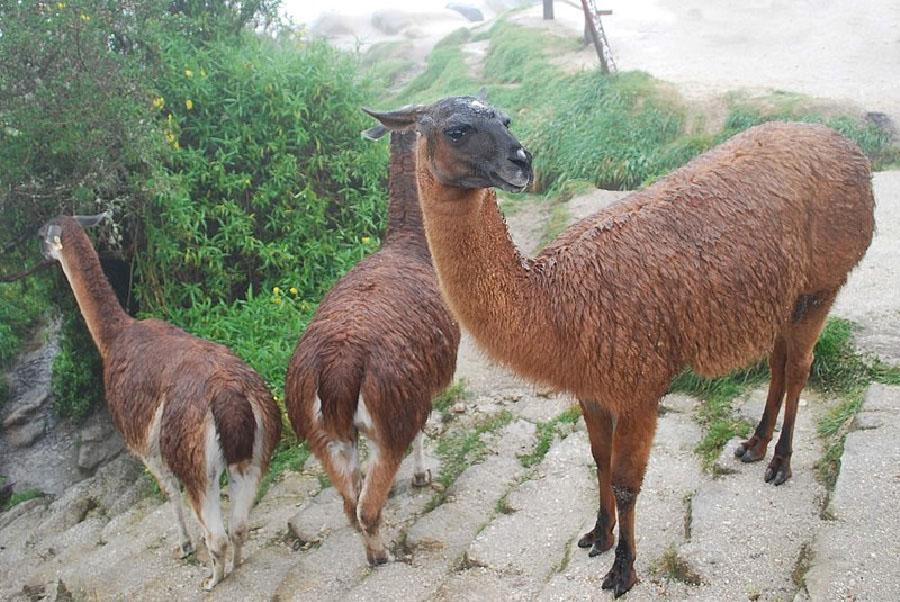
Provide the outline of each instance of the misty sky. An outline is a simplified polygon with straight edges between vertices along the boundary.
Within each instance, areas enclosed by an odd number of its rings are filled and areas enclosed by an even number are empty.
[[[330,11],[345,14],[364,14],[380,9],[414,9],[418,10],[439,8],[443,8],[449,0],[332,0],[328,1],[318,0],[282,0],[281,5],[283,12],[293,18],[295,22],[312,22],[321,12]]]

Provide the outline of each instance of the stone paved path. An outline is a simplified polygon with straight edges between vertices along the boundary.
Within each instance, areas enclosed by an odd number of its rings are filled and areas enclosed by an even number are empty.
[[[177,539],[170,504],[138,494],[136,487],[116,488],[115,482],[132,482],[140,467],[124,456],[55,500],[32,500],[0,516],[0,600],[30,600],[51,589],[57,577],[81,600],[420,600],[424,601],[493,600],[587,600],[612,598],[598,586],[613,560],[611,551],[592,559],[574,543],[593,524],[597,504],[594,472],[583,422],[562,425],[542,461],[526,469],[521,458],[534,450],[539,425],[563,413],[575,400],[536,389],[494,365],[465,340],[457,375],[469,382],[465,410],[447,422],[435,414],[428,426],[427,461],[435,476],[441,471],[436,442],[490,418],[504,416],[501,428],[481,435],[485,456],[467,466],[432,510],[435,489],[412,489],[409,457],[385,510],[385,531],[394,561],[376,569],[368,568],[360,538],[347,524],[334,488],[322,487],[316,462],[276,483],[254,511],[246,563],[209,595],[197,589],[206,571],[202,563],[175,560],[170,553]],[[637,510],[638,570],[642,580],[627,596],[627,600],[900,600],[900,516],[895,509],[900,490],[900,388],[872,387],[847,441],[843,469],[831,500],[815,476],[815,465],[824,453],[815,426],[834,401],[809,391],[803,396],[796,429],[793,479],[778,489],[763,483],[764,462],[745,466],[732,458],[733,440],[717,462],[719,477],[703,472],[694,448],[702,434],[694,415],[698,400],[674,394],[664,398],[649,468]],[[540,206],[522,208],[509,222],[515,238],[525,248],[534,249],[534,234],[546,218]],[[571,200],[569,209],[573,219],[621,196],[600,192]],[[735,402],[735,411],[754,422],[760,415],[766,391],[757,389]],[[876,177],[877,189],[898,176],[893,174]],[[893,225],[879,223],[879,233],[892,232]],[[866,279],[868,265],[856,273]]]

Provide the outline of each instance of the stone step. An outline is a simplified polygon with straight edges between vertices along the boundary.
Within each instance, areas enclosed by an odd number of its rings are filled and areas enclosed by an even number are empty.
[[[858,601],[900,600],[900,517],[896,505],[900,495],[900,388],[873,384],[868,390],[856,422],[861,428],[847,435],[839,474],[828,510],[833,520],[824,522],[813,547],[813,564],[804,579],[809,598],[815,602],[852,599]]]
[[[693,451],[702,434],[692,415],[697,401],[690,397],[671,395],[663,399],[662,404],[666,411],[659,418],[647,471],[637,505],[635,529],[637,548],[636,568],[642,581],[629,592],[628,600],[657,599],[661,592],[667,592],[671,595],[686,594],[689,590],[681,584],[664,584],[652,574],[654,566],[669,547],[681,545],[690,536],[690,498],[704,480],[698,457]],[[600,590],[603,578],[612,565],[613,550],[594,558],[589,558],[586,550],[579,549],[575,543],[580,535],[594,526],[597,502],[592,501],[580,509],[583,521],[577,530],[571,531],[565,566],[550,578],[538,599],[547,601],[576,600],[587,600],[608,594]],[[590,456],[589,448],[584,448],[581,452]]]

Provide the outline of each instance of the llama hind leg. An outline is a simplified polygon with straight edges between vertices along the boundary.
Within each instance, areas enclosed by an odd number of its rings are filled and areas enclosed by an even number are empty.
[[[402,452],[396,453],[390,449],[385,449],[374,440],[369,438],[369,466],[359,499],[358,510],[358,520],[366,549],[367,559],[372,566],[384,564],[389,560],[380,532],[382,509],[385,503],[402,459]]]
[[[766,454],[767,447],[772,438],[776,422],[785,393],[786,347],[784,336],[779,336],[776,340],[775,345],[768,359],[771,377],[765,408],[759,423],[751,437],[739,445],[735,452],[735,456],[744,462],[753,462],[763,459]]]
[[[228,540],[222,515],[219,497],[219,484],[218,473],[213,478],[209,479],[205,490],[197,492],[191,492],[191,503],[203,531],[209,558],[211,574],[209,578],[203,582],[202,588],[208,592],[224,578],[225,568],[225,560]]]
[[[356,436],[345,440],[332,440],[314,445],[313,450],[323,466],[332,484],[342,496],[344,511],[350,523],[355,529],[359,529],[357,517],[357,506],[361,484],[361,477],[359,464],[358,443]]]
[[[144,458],[144,463],[156,479],[161,489],[166,495],[172,504],[179,531],[179,544],[174,553],[178,558],[185,559],[195,551],[186,526],[184,515],[184,503],[178,480],[171,471],[163,465],[161,461],[151,458]]]
[[[786,330],[787,351],[785,373],[785,410],[781,434],[774,450],[773,457],[768,466],[764,476],[765,481],[774,485],[781,485],[792,476],[791,465],[793,430],[801,392],[808,380],[813,359],[813,351],[817,338],[823,327],[830,308],[837,294],[836,290],[808,296],[801,311],[795,311],[795,320]]]
[[[250,511],[253,506],[261,477],[261,472],[259,466],[252,466],[242,469],[235,466],[229,468],[229,495],[231,502],[231,514],[229,524],[230,539],[232,546],[232,570],[241,564],[242,554],[242,548],[248,533],[248,524]]]

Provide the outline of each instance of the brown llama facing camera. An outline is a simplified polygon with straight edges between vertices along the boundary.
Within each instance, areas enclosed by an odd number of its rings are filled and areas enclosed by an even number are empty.
[[[600,506],[595,527],[578,542],[594,556],[612,547],[616,519],[620,533],[614,561],[601,586],[619,596],[636,584],[634,514],[656,425],[658,401],[675,375],[687,367],[706,377],[721,376],[768,353],[772,376],[765,411],[754,435],[738,450],[743,461],[763,459],[782,403],[786,406],[782,432],[764,479],[778,486],[791,476],[792,433],[800,395],[809,375],[814,345],[837,293],[870,244],[874,226],[874,204],[868,160],[856,145],[825,126],[773,122],[749,129],[619,203],[573,224],[534,259],[522,257],[509,237],[492,187],[521,192],[532,178],[531,157],[508,130],[509,117],[474,98],[448,98],[430,105],[369,113],[391,131],[418,130],[417,177],[427,237],[443,294],[456,317],[491,356],[526,377],[573,393],[580,401],[597,467]]]
[[[362,533],[368,561],[374,565],[385,563],[389,558],[380,534],[381,513],[403,456],[412,441],[414,446],[414,486],[427,485],[423,464],[422,429],[431,411],[432,398],[448,386],[454,372],[460,332],[441,297],[424,234],[415,183],[415,133],[409,132],[391,135],[388,227],[383,247],[350,270],[323,299],[299,343],[290,362],[286,379],[286,403],[293,429],[301,439],[307,440],[343,499],[344,510],[351,524]],[[361,477],[358,453],[358,432],[366,434],[369,454],[365,480]]]
[[[158,319],[135,320],[122,309],[100,266],[98,256],[81,225],[96,225],[104,215],[89,218],[58,217],[41,227],[45,256],[60,262],[88,328],[102,358],[105,389],[109,411],[128,448],[142,459],[173,503],[178,525],[182,558],[194,550],[184,520],[179,482],[184,486],[192,509],[202,528],[209,554],[211,575],[202,586],[209,591],[224,577],[227,539],[219,498],[219,478],[224,470],[228,470],[231,517],[229,523],[234,568],[241,563],[241,549],[248,532],[248,520],[261,477],[265,473],[281,431],[281,415],[263,379],[224,346],[203,340]]]

